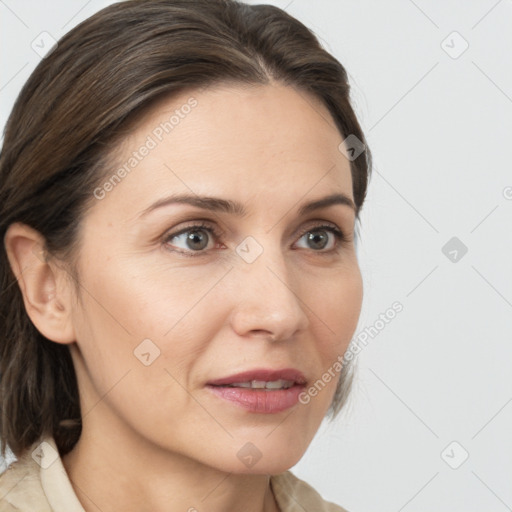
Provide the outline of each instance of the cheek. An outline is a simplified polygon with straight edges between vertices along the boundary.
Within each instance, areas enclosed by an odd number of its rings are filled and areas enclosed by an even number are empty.
[[[189,324],[180,321],[165,337],[161,330],[170,331],[167,322],[158,322],[166,308],[158,310],[149,299],[144,307],[138,307],[139,302],[133,299],[133,295],[119,295],[124,298],[108,310],[96,300],[84,300],[78,338],[82,359],[78,373],[84,409],[96,411],[91,418],[114,411],[127,422],[141,430],[158,428],[163,429],[176,428],[173,411],[195,411],[194,403],[183,390],[189,387],[188,380],[198,355],[204,348],[202,344],[206,336],[200,334]],[[149,416],[153,421],[146,426],[145,422]]]
[[[352,266],[350,270],[346,269],[328,282],[324,281],[324,286],[320,291],[318,287],[307,292],[308,306],[311,305],[311,318],[316,330],[315,334],[316,346],[320,369],[310,387],[306,391],[309,409],[312,413],[311,418],[315,418],[321,421],[333,399],[340,378],[342,366],[340,362],[353,336],[358,323],[361,310],[363,295],[363,287],[362,278],[358,266]]]
[[[219,300],[215,300],[217,290],[213,290],[217,282],[222,287],[221,279],[226,270],[221,268],[202,271],[199,267],[171,268],[160,265],[137,265],[119,260],[115,267],[104,264],[88,269],[87,277],[82,284],[84,308],[79,312],[80,322],[77,337],[90,370],[106,390],[118,378],[130,369],[138,371],[149,361],[151,368],[144,368],[145,373],[140,377],[146,382],[153,373],[167,369],[185,385],[194,362],[207,348],[208,341],[221,326],[225,315]]]
[[[362,306],[363,292],[363,286],[361,274],[358,266],[354,265],[328,280],[324,280],[321,288],[311,282],[309,288],[305,291],[306,303],[320,330],[325,334],[317,337],[321,342],[321,351],[332,360],[344,352],[354,333],[358,323]]]
[[[221,268],[200,268],[200,266],[169,265],[163,264],[156,259],[150,258],[145,259],[141,257],[123,260],[119,258],[115,267],[107,264],[99,265],[92,271],[88,271],[87,287],[94,291],[94,297],[100,306],[110,313],[112,318],[129,332],[142,333],[146,336],[152,335],[161,338],[182,324],[190,314],[194,313],[195,306],[203,300],[225,271]]]

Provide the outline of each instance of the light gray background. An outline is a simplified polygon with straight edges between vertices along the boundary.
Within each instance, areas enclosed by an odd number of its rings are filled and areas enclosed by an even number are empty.
[[[375,511],[501,512],[512,509],[512,332],[512,174],[510,165],[512,125],[512,6],[511,0],[429,1],[276,0],[267,2],[283,8],[309,26],[349,71],[355,106],[376,162],[363,215],[359,253],[366,294],[357,334],[372,325],[397,300],[405,309],[375,335],[357,356],[358,375],[350,404],[335,423],[323,425],[306,454],[293,471],[311,484],[325,497],[354,512]],[[40,58],[30,45],[45,30],[57,39],[73,26],[112,2],[95,0],[24,1],[0,0],[0,49],[2,73],[0,79],[0,123],[3,127],[16,96]],[[469,249],[452,262],[441,250],[455,236]]]

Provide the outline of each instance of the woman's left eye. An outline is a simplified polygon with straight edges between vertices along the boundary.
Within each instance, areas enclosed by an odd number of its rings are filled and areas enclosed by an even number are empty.
[[[172,233],[166,236],[163,241],[167,246],[176,247],[176,252],[189,256],[198,256],[206,252],[210,238],[218,239],[223,235],[215,229],[208,225],[200,224],[189,226],[176,233]],[[336,227],[329,225],[323,225],[310,228],[299,237],[299,241],[305,239],[306,243],[311,245],[301,248],[311,249],[315,252],[324,252],[329,253],[336,250],[338,245],[346,241],[343,232]],[[185,246],[176,245],[176,241],[181,241]]]
[[[338,244],[345,242],[345,235],[337,228],[327,225],[317,227],[308,229],[300,238],[299,240],[305,237],[308,243],[312,243],[312,245],[323,252],[330,252],[336,249]],[[329,240],[332,242],[327,251],[325,246],[329,244]]]

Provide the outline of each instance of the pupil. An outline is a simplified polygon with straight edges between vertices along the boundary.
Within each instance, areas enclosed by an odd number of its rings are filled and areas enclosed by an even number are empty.
[[[315,244],[317,244],[318,240],[322,240],[322,238],[324,243],[321,243],[320,241],[320,246],[315,247],[320,249],[324,248],[327,240],[327,238],[325,235],[313,234],[309,234],[308,240],[314,243]]]
[[[192,249],[202,249],[206,247],[207,243],[204,243],[206,239],[205,235],[200,236],[198,235],[202,232],[197,231],[193,231],[188,237],[189,247],[190,245]],[[199,244],[199,246],[197,245],[195,244]],[[202,244],[200,243],[203,242]]]

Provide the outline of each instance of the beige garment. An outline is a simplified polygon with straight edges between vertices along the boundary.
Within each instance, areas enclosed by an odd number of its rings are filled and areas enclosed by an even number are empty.
[[[41,442],[37,442],[18,460],[11,464],[8,469],[0,475],[0,512],[85,512],[75,493],[58,452],[55,442],[52,437],[47,437]],[[295,476],[289,471],[270,477],[271,485],[277,502],[281,512],[347,512],[341,507],[323,500],[319,494],[309,485]]]

